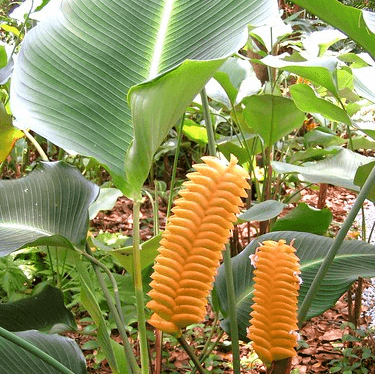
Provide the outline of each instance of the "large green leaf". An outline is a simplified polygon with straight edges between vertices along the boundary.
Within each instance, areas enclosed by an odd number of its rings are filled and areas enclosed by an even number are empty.
[[[302,166],[276,161],[272,162],[273,170],[279,173],[298,173],[300,180],[316,183],[325,183],[343,187],[356,191],[359,191],[359,187],[354,184],[354,180],[355,174],[359,166],[366,164],[374,160],[375,158],[363,156],[346,149],[342,149],[338,153],[331,157],[320,161],[306,162]]]
[[[328,208],[321,209],[317,209],[310,206],[305,203],[300,203],[294,209],[284,216],[276,220],[276,222],[271,226],[271,231],[294,231],[307,232],[316,234],[321,235],[325,234],[331,222],[333,217],[331,212]]]
[[[243,113],[246,123],[248,127],[247,131],[251,131],[251,129],[260,135],[265,142],[266,146],[270,146],[279,140],[284,136],[288,134],[293,130],[302,126],[305,114],[298,109],[292,100],[282,97],[271,95],[262,95],[260,96],[254,95],[244,99],[243,102],[245,106]]]
[[[295,84],[290,87],[290,92],[293,100],[297,107],[301,110],[305,112],[312,113],[317,113],[321,114],[328,119],[331,120],[344,123],[350,126],[351,122],[350,118],[344,110],[330,102],[321,98],[317,97],[313,89],[309,85],[305,84]]]
[[[367,25],[364,16],[364,11],[353,7],[347,6],[336,0],[291,0],[296,4],[304,8],[336,28],[340,30],[357,42],[375,58],[375,34],[368,30],[371,25]],[[370,20],[367,13],[365,16],[370,24]]]
[[[16,180],[0,180],[0,257],[8,254],[26,245],[52,245],[69,247],[72,243],[77,246],[82,246],[85,241],[89,224],[88,217],[88,207],[95,199],[99,192],[99,187],[85,179],[76,168],[62,162],[42,162],[27,177]]]
[[[70,369],[74,374],[82,374],[86,373],[86,363],[85,358],[76,342],[72,339],[53,334],[46,334],[33,330],[29,331],[19,332],[15,334],[26,340],[42,350]],[[0,373],[13,374],[19,374],[23,373],[32,374],[61,374],[61,372],[51,366],[22,348],[0,337]]]
[[[250,262],[249,255],[253,253],[260,243],[266,240],[277,240],[284,239],[288,243],[295,239],[293,246],[297,249],[297,254],[300,259],[303,282],[300,289],[299,304],[302,302],[328,250],[333,243],[333,239],[308,233],[284,231],[267,234],[256,239],[241,253],[232,259],[233,272],[235,288],[236,305],[240,335],[241,339],[247,341],[246,330],[249,325],[249,315],[251,310],[253,291],[253,268]],[[375,276],[375,246],[359,241],[344,241],[327,274],[316,297],[313,301],[306,320],[322,313],[334,305],[338,299],[358,277],[370,278]],[[221,324],[226,332],[230,334],[230,329],[228,313],[228,302],[226,288],[224,266],[222,265],[219,270],[215,284],[215,288],[224,318]]]
[[[185,0],[164,0],[150,1],[121,0],[115,1],[65,0],[56,15],[33,29],[25,38],[12,80],[12,109],[20,126],[27,126],[58,145],[70,150],[96,158],[107,167],[123,190],[132,192],[145,176],[152,152],[166,132],[166,128],[181,116],[184,104],[192,95],[193,88],[199,91],[224,59],[238,50],[246,41],[246,24],[260,25],[278,13],[277,2],[273,0],[219,0],[215,1]],[[123,181],[125,154],[133,138],[131,114],[126,99],[129,89],[134,86],[171,70],[174,87],[166,87],[166,77],[154,84],[161,84],[161,92],[150,83],[133,90],[130,98],[132,109],[139,113],[138,105],[147,112],[139,125],[137,112],[134,122],[136,140],[126,162],[132,169],[128,171],[130,180]],[[188,59],[197,61],[187,62],[179,79],[180,69],[173,70]],[[187,92],[184,102],[172,109],[181,96],[181,92]],[[148,89],[157,91],[151,100],[146,99]],[[206,68],[204,62],[209,60],[210,67]],[[140,175],[133,175],[140,168]],[[204,74],[198,70],[204,67]]]
[[[60,290],[51,286],[46,286],[42,291],[34,296],[9,303],[0,303],[0,326],[10,331],[23,331],[33,329],[43,331],[49,331],[54,325],[59,324],[64,330],[71,329],[75,329],[76,325],[72,313],[65,307],[62,294]]]
[[[311,58],[308,61],[297,54],[290,56],[286,54],[282,54],[284,55],[276,56],[269,55],[259,61],[264,64],[272,67],[284,70],[303,77],[327,88],[333,94],[338,98],[338,93],[336,71],[338,63],[338,59],[334,57]]]

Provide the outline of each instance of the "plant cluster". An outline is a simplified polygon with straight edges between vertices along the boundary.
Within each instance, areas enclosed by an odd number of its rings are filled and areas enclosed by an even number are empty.
[[[189,372],[221,371],[213,351],[225,331],[231,339],[233,373],[240,374],[239,340],[253,342],[253,348],[270,372],[291,372],[291,359],[296,353],[298,325],[330,308],[358,278],[375,276],[374,246],[363,240],[344,240],[366,198],[375,202],[374,133],[375,42],[373,14],[361,6],[346,6],[335,0],[295,0],[292,15],[281,18],[276,0],[249,0],[205,2],[187,1],[154,2],[65,0],[58,8],[55,0],[30,3],[18,22],[3,14],[4,45],[0,45],[0,168],[10,179],[0,181],[0,372],[12,373],[86,373],[85,359],[77,343],[59,334],[77,328],[71,309],[84,314],[85,333],[96,338],[85,346],[98,349],[96,361],[106,360],[114,374],[158,373],[174,369],[163,363],[162,341],[180,345],[189,354]],[[111,209],[121,194],[133,200],[133,237],[90,232],[89,221],[100,211]],[[332,372],[366,373],[365,366],[374,362],[369,337],[355,331],[341,361],[332,362]],[[326,185],[342,186],[359,194],[338,234],[333,239],[326,235],[333,217],[325,202]],[[144,195],[152,202],[154,237],[142,243],[140,239],[140,210]],[[208,300],[216,317],[198,357],[192,347],[200,342],[191,330],[204,320]],[[249,244],[232,258],[228,239],[233,230],[232,246],[238,247],[236,236],[239,224],[247,225]],[[312,186],[319,189],[318,207],[299,202],[299,191]],[[160,234],[158,215],[159,197],[168,203],[166,230]],[[256,239],[250,242],[250,225],[257,226]],[[290,212],[281,218],[281,211],[293,201]],[[150,361],[150,341],[155,346],[155,357]],[[304,7],[312,16],[296,7]]]

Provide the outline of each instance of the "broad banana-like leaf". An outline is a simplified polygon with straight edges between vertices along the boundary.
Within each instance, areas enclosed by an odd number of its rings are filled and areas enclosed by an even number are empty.
[[[306,162],[302,166],[276,161],[272,162],[273,170],[279,173],[298,173],[298,176],[301,180],[313,183],[326,183],[350,189],[355,191],[359,191],[359,187],[354,184],[354,177],[359,166],[366,164],[374,160],[374,158],[364,156],[343,148],[333,156],[319,161]]]
[[[99,187],[85,179],[77,169],[63,162],[42,162],[26,177],[15,180],[0,180],[0,256],[4,256],[26,245],[51,245],[69,247],[73,244],[79,247],[84,245],[86,238],[89,223],[88,214],[88,207],[95,199],[99,192]]]
[[[259,243],[268,240],[277,240],[284,239],[288,243],[295,239],[293,246],[297,249],[296,253],[300,259],[302,278],[303,282],[300,289],[299,304],[301,304],[322,262],[334,239],[307,233],[287,231],[266,234],[256,239],[246,247],[246,249],[232,259],[236,304],[240,338],[247,342],[246,330],[249,324],[253,292],[253,268],[250,262],[249,255],[253,254]],[[339,298],[345,293],[351,284],[359,277],[369,278],[375,276],[375,246],[361,241],[348,240],[343,243],[330,268],[307,315],[306,320],[320,314],[334,305]],[[228,301],[226,288],[224,264],[219,269],[215,285],[215,290],[224,319],[221,324],[226,333],[230,333],[230,327],[228,313]]]
[[[86,374],[86,363],[85,358],[77,343],[72,339],[53,334],[45,334],[35,330],[30,330],[16,333],[16,335],[26,340],[42,350],[54,358],[68,368],[75,374]],[[27,373],[44,374],[60,374],[62,373],[29,352],[9,341],[4,338],[0,337],[0,373],[13,374]]]
[[[226,58],[238,50],[246,41],[246,24],[261,25],[278,13],[276,0],[217,0],[211,1],[189,0],[145,0],[140,2],[133,0],[104,1],[96,0],[65,0],[55,16],[41,23],[26,36],[13,74],[11,92],[12,110],[17,119],[18,127],[26,126],[63,148],[94,157],[109,169],[119,187],[129,195],[133,195],[147,174],[153,152],[175,121],[182,115],[186,103],[197,93]],[[133,121],[135,132],[134,136],[130,108],[127,104],[127,95],[130,88],[147,80],[148,84],[133,88],[130,98],[130,105],[135,113]],[[125,182],[124,163],[125,155],[135,135],[134,143],[127,158]],[[171,73],[171,82],[165,75],[152,84],[148,81],[167,73]],[[179,67],[186,60],[184,66]]]
[[[10,303],[0,303],[0,326],[10,331],[19,331],[32,330],[49,331],[55,326],[65,331],[75,329],[76,325],[72,313],[66,308],[64,304],[62,292],[57,288],[47,285],[41,292],[33,296]]]
[[[336,28],[340,30],[362,46],[375,59],[375,37],[373,25],[373,17],[369,16],[368,12],[353,7],[347,6],[336,0],[292,0],[292,2],[304,8]]]

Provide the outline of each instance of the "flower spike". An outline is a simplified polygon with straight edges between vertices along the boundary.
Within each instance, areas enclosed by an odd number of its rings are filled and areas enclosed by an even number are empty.
[[[276,241],[265,241],[256,251],[256,256],[252,256],[252,261],[256,267],[254,271],[254,296],[248,337],[253,341],[253,348],[265,365],[270,366],[272,362],[295,356],[295,348],[298,339],[297,328],[297,311],[298,293],[301,282],[299,260],[295,253],[296,249],[286,244],[284,240]]]
[[[229,165],[215,157],[203,157],[204,164],[198,164],[194,166],[196,171],[187,175],[189,181],[184,183],[184,187],[172,210],[173,214],[169,219],[163,236],[154,268],[151,285],[152,289],[149,293],[152,299],[147,305],[154,313],[149,321],[151,325],[165,332],[179,335],[180,329],[191,324],[201,322],[205,317],[207,300],[225,245],[228,240],[239,209],[243,204],[241,198],[247,196],[245,189],[249,187],[247,182],[248,174],[244,169],[237,164],[237,159],[232,155]]]

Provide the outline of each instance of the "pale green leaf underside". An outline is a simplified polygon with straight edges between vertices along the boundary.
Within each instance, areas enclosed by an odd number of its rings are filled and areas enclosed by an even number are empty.
[[[187,59],[196,60],[210,60],[224,58],[235,52],[244,42],[244,31],[247,24],[261,24],[277,13],[277,3],[273,0],[242,0],[238,1],[222,0],[209,1],[193,0],[146,0],[142,1],[128,0],[107,1],[101,0],[65,0],[59,13],[53,18],[39,25],[26,36],[12,80],[12,108],[19,126],[29,127],[58,145],[85,155],[92,156],[108,167],[113,175],[123,178],[125,153],[133,138],[131,115],[126,99],[129,88],[174,68]],[[185,81],[174,89],[184,90]],[[164,98],[165,105],[169,105],[168,98]]]
[[[100,188],[86,180],[77,169],[62,162],[43,162],[26,177],[15,180],[0,180],[0,257],[31,243],[45,245],[70,246],[69,242],[80,247],[85,241],[88,228],[88,207],[95,200]]]
[[[256,239],[242,252],[232,259],[238,321],[241,340],[246,340],[246,329],[249,325],[250,314],[253,294],[252,268],[249,257],[261,243],[266,240],[277,240],[284,239],[288,243],[295,239],[293,246],[297,249],[297,254],[300,259],[303,283],[300,290],[299,305],[302,302],[327,252],[332,244],[334,239],[307,233],[288,231],[266,234]],[[308,313],[307,319],[320,314],[334,305],[337,300],[359,276],[369,278],[375,276],[375,246],[359,241],[344,241],[328,272]],[[229,326],[227,294],[226,294],[224,266],[220,266],[215,287],[224,316],[222,323],[224,330],[230,333]]]
[[[340,152],[329,158],[323,160],[304,163],[302,166],[276,161],[272,162],[273,170],[279,173],[298,173],[301,180],[307,181],[313,183],[327,183],[357,191],[360,189],[354,183],[354,177],[358,167],[374,160],[372,157],[367,157],[353,152],[347,149],[342,149]]]

